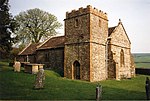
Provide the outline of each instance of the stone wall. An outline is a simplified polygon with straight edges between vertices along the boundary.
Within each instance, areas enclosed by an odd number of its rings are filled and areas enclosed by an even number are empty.
[[[66,40],[65,45],[65,49],[64,66],[64,76],[71,79],[75,79],[75,67],[73,65],[75,61],[78,61],[80,65],[80,79],[90,81],[90,46],[89,40],[90,40],[90,22],[90,14],[88,12],[87,8],[83,9],[84,8],[80,8],[80,10],[75,11],[75,10],[71,12],[66,14],[65,25],[65,38]]]
[[[113,56],[113,60],[115,61],[116,65],[116,79],[127,78],[131,78],[131,69],[135,69],[134,67],[132,68],[130,67],[132,67],[131,64],[131,55],[130,44],[131,44],[129,39],[128,36],[127,36],[125,31],[121,22],[120,21],[117,27],[114,32],[115,33],[112,33],[110,37],[111,37],[111,49]],[[124,63],[121,63],[121,50],[123,51]]]
[[[70,19],[71,18],[80,16],[85,15],[90,13],[100,17],[107,20],[107,14],[102,11],[95,8],[96,7],[92,8],[93,7],[89,5],[85,8],[82,7],[77,10],[73,10],[70,12],[66,12],[66,19]]]
[[[76,60],[77,61],[80,63],[80,79],[83,80],[87,80],[92,82],[106,79],[106,75],[105,58],[105,43],[107,38],[108,32],[108,25],[107,14],[97,10],[96,8],[92,8],[91,6],[87,6],[87,8],[79,8],[79,10],[73,10],[72,12],[68,13],[69,12],[66,13],[65,26],[65,36],[66,40],[65,47],[64,74],[65,72],[64,76],[71,79],[74,79],[74,68],[73,64]]]
[[[74,68],[73,64],[76,60],[77,61],[80,63],[80,79],[83,80],[89,81],[90,76],[89,78],[90,73],[89,75],[90,71],[89,73],[90,69],[89,71],[90,64],[89,57],[90,59],[89,52],[89,44],[85,43],[87,44],[83,43],[79,43],[81,44],[70,45],[66,45],[65,48],[65,55],[64,74],[65,72],[64,76],[71,79],[74,79],[74,70],[75,66]]]
[[[25,55],[19,55],[17,58],[18,61],[21,62],[27,62],[27,56]],[[32,63],[36,63],[35,54],[31,55],[28,55],[28,62]]]
[[[128,49],[120,47],[114,46],[112,45],[113,59],[115,61],[116,65],[116,79],[118,79],[118,80],[122,78],[131,78],[131,68],[130,53],[130,49]],[[121,61],[120,56],[121,58],[120,53],[122,49],[124,52],[124,63],[121,67]]]
[[[90,24],[89,19],[90,21],[89,16],[89,14],[85,14],[87,15],[78,16],[80,17],[75,17],[71,19],[66,19],[65,22],[65,36],[66,40],[65,44],[71,44],[78,43],[89,42],[90,38],[90,33],[89,24],[90,26],[89,22]],[[78,26],[75,26],[75,21],[78,20]]]
[[[54,48],[56,49],[51,49],[37,50],[36,59],[36,63],[46,64],[44,66],[44,68],[48,68],[53,70],[59,73],[63,76],[63,72],[64,60],[64,48]]]
[[[63,76],[63,72],[65,77],[72,79],[79,79],[88,81],[93,82],[99,81],[107,79],[112,79],[114,78],[119,80],[123,78],[130,78],[135,76],[135,70],[134,61],[131,55],[131,43],[123,26],[121,21],[119,21],[118,26],[112,27],[110,32],[110,29],[108,34],[108,23],[107,14],[102,12],[102,11],[95,8],[90,7],[92,6],[88,6],[85,8],[80,8],[77,10],[72,10],[71,12],[67,12],[66,15],[66,19],[64,19],[65,23],[65,46],[63,46],[59,48],[44,49],[40,49],[36,50],[36,55],[27,56],[29,57],[29,61],[32,63],[36,62],[37,63],[45,64],[44,68],[48,68],[53,70],[59,73]],[[22,56],[19,61],[26,61],[26,56]]]
[[[90,64],[91,64],[90,66],[91,70],[90,68],[91,76],[91,81],[98,81],[105,80],[107,78],[106,65],[105,61],[106,59],[105,48],[105,44],[107,39],[108,33],[108,22],[107,18],[103,19],[101,16],[97,16],[97,15],[91,13],[90,16],[90,44],[91,42],[90,47]]]
[[[90,42],[92,42],[100,44],[105,45],[108,35],[108,20],[106,19],[104,19],[100,17],[93,14],[90,14]]]
[[[131,47],[131,43],[124,28],[122,24],[122,22],[119,22],[117,27],[114,29],[114,33],[112,33],[110,37],[111,37],[111,44],[118,46],[120,46],[126,48],[130,48]]]
[[[20,55],[19,56],[18,54],[17,61],[22,62],[26,62],[26,56]]]
[[[107,60],[106,58],[107,62],[106,60],[107,66],[106,64],[107,72],[107,77],[108,79],[112,79],[116,78],[116,62],[115,62],[113,53],[111,49],[112,46],[110,41],[112,40],[108,40],[108,44],[107,42],[108,45],[106,45],[106,51],[107,49],[106,53],[109,55],[106,56]]]
[[[28,62],[32,63],[36,63],[36,60],[35,55],[29,55],[28,58],[29,59]]]
[[[105,64],[106,66],[105,61],[105,46],[97,44],[91,43],[90,46],[90,68],[91,78],[91,82],[99,81],[104,80],[105,80],[107,76],[106,72],[107,74],[106,69],[106,68]]]

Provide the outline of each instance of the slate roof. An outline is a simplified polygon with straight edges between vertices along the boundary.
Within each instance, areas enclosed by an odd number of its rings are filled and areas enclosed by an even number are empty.
[[[65,41],[65,36],[57,36],[59,37],[54,37],[49,39],[44,42],[39,46],[37,47],[40,47],[36,50],[46,49],[55,48],[61,47],[64,47]]]
[[[108,37],[109,37],[117,26],[112,27],[108,28]]]
[[[21,51],[18,55],[30,55],[34,54],[36,50],[38,45],[42,44],[40,43],[33,43],[35,44],[30,44]]]

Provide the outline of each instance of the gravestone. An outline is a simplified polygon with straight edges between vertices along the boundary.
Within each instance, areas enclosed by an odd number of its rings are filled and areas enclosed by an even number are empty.
[[[102,98],[102,86],[98,84],[98,86],[96,88],[96,101],[100,101]]]
[[[34,87],[34,89],[40,89],[44,88],[44,84],[45,76],[44,69],[42,68],[41,67],[36,75],[36,79]]]
[[[17,61],[15,61],[13,66],[14,68],[15,73],[16,72],[20,72],[21,63]]]
[[[148,77],[146,77],[146,86],[145,84],[146,94],[147,100],[150,100],[150,81]]]

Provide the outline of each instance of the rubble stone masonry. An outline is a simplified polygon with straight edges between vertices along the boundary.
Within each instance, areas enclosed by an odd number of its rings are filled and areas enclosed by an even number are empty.
[[[79,8],[79,10],[73,10],[72,12],[68,13],[69,12],[66,13],[65,26],[65,35],[66,39],[65,48],[64,69],[65,77],[67,77],[71,79],[74,79],[75,72],[74,69],[75,68],[73,65],[74,61],[78,61],[80,64],[80,79],[90,81],[98,81],[106,79],[105,57],[105,43],[107,38],[108,32],[108,22],[106,13],[101,12],[103,11],[99,11],[95,8],[90,7],[92,6],[87,6],[87,8]],[[75,24],[78,23],[77,25]]]
[[[108,33],[108,21],[107,14],[95,8],[90,7],[92,6],[88,6],[85,8],[80,8],[77,10],[72,10],[71,12],[67,12],[66,14],[65,25],[65,39],[66,37],[64,56],[64,76],[71,79],[78,79],[90,81],[92,82],[99,81],[111,78],[119,79],[126,78],[130,78],[134,76],[135,70],[134,64],[131,60],[131,48],[131,44],[126,32],[123,26],[121,21],[119,21],[118,26],[114,27],[114,31],[113,29],[111,33]],[[79,79],[75,77],[80,76]],[[76,61],[78,64],[75,65]]]
[[[118,25],[114,27],[108,28],[108,21],[107,14],[102,11],[95,8],[90,7],[92,6],[87,6],[86,8],[82,8],[82,7],[77,10],[73,10],[70,12],[66,12],[66,18],[64,19],[65,25],[65,36],[57,37],[48,40],[43,43],[37,47],[35,48],[35,52],[31,54],[32,58],[28,60],[35,60],[31,62],[33,62],[45,64],[44,67],[49,68],[56,71],[56,72],[60,73],[65,77],[71,79],[78,79],[93,82],[109,79],[116,79],[118,80],[126,78],[130,78],[135,76],[135,67],[133,58],[131,54],[131,43],[129,39],[121,21],[120,19]],[[26,55],[21,55],[21,60],[24,61],[26,60]]]

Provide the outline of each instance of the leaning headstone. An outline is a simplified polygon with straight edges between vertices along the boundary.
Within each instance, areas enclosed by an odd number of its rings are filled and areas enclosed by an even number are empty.
[[[45,76],[44,70],[45,69],[41,68],[40,69],[36,75],[36,79],[34,87],[34,89],[40,89],[44,88],[44,84]]]
[[[20,72],[21,63],[16,61],[15,61],[13,66],[14,68],[15,73],[16,72]]]
[[[148,77],[146,77],[146,86],[145,84],[146,94],[147,100],[150,100],[150,81]]]
[[[100,87],[98,83],[98,86],[96,88],[96,101],[100,101],[102,98],[102,86],[100,84]]]

